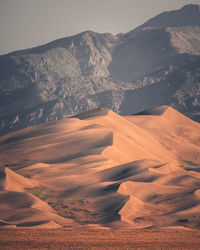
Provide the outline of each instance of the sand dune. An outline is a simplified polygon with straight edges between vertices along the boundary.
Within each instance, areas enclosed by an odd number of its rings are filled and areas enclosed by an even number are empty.
[[[1,173],[2,176],[4,176],[4,180],[2,180],[2,189],[9,191],[17,191],[22,192],[20,191],[25,191],[26,188],[33,188],[33,187],[38,185],[39,187],[39,183],[37,181],[31,180],[20,175],[16,173],[10,169],[6,167],[7,168],[2,168]]]
[[[141,113],[143,115],[138,115],[126,117],[129,121],[145,130],[145,131],[149,133],[155,138],[167,149],[169,153],[173,153],[174,157],[175,155],[180,162],[184,160],[191,161],[198,164],[200,161],[200,156],[199,152],[200,146],[200,125],[173,109],[167,106],[163,106],[155,109],[145,111]]]
[[[7,227],[11,228],[16,227],[23,227],[46,228],[55,228],[67,225],[73,224],[73,221],[64,218],[56,215],[56,211],[45,202],[30,193],[31,190],[35,187],[39,187],[41,184],[36,181],[31,180],[18,174],[14,172],[8,168],[1,171],[1,180],[0,201],[1,199],[0,208],[0,217],[1,215],[0,226],[8,228]]]
[[[18,131],[0,137],[0,160],[1,164],[0,195],[1,202],[0,207],[0,226],[5,227],[75,227],[83,225],[102,227],[162,228],[177,227],[200,228],[200,153],[200,125],[196,123],[169,107],[163,106],[140,113],[134,116],[122,117],[107,109],[103,108],[85,113],[78,116],[55,122],[48,123]]]

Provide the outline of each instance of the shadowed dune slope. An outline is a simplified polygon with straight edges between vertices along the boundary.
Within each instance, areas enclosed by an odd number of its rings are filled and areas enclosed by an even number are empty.
[[[200,125],[196,123],[169,107],[163,106],[143,112],[134,116],[122,117],[107,109],[103,108],[88,112],[65,120],[48,123],[32,127],[5,135],[0,138],[0,158],[1,166],[0,189],[1,202],[0,209],[0,227],[68,227],[87,226],[119,228],[123,227],[138,228],[162,228],[167,227],[200,228],[200,220]]]

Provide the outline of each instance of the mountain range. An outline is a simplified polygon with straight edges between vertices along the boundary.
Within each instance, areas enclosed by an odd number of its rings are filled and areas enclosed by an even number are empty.
[[[169,105],[194,120],[200,122],[200,15],[198,5],[187,5],[179,10],[162,13],[133,30],[124,34],[113,35],[108,33],[101,34],[89,31],[70,37],[60,39],[38,47],[15,52],[0,56],[0,134],[2,135],[11,131],[50,121],[59,120],[83,112],[102,107],[108,108],[121,115],[131,115],[156,106]]]
[[[200,57],[200,13],[197,5],[188,5],[179,10],[162,13],[128,33],[115,35],[106,33],[102,34],[89,31],[70,37],[60,39],[38,47],[15,52],[0,56],[0,211],[0,228],[34,228],[121,229],[154,229],[158,230],[181,229],[193,230],[200,228]]]

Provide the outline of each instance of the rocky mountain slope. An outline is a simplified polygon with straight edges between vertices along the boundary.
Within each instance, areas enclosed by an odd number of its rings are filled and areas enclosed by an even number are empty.
[[[91,31],[87,31],[72,37],[63,38],[42,46],[0,56],[0,134],[4,134],[10,131],[45,122],[60,119],[96,108],[104,106],[120,114],[131,114],[139,112],[144,109],[166,104],[174,107],[196,121],[200,121],[200,13],[197,5],[188,5],[177,11],[166,12],[161,14],[129,33],[115,36],[110,34],[99,34]]]

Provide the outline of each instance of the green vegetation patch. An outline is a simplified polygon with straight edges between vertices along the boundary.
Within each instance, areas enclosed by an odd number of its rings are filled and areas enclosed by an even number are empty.
[[[185,165],[182,167],[186,170],[191,171],[200,172],[200,164],[195,163],[191,161],[188,161],[184,160],[183,163]]]
[[[188,166],[194,166],[192,167],[199,166],[200,166],[200,164],[192,163],[194,162],[190,161],[183,160],[183,163]]]
[[[48,203],[52,208],[56,208],[57,206],[61,205],[61,206],[65,204],[65,202],[63,201],[59,201],[55,202]]]
[[[57,213],[59,215],[66,218],[70,218],[80,223],[86,224],[84,223],[90,223],[95,224],[99,220],[98,215],[95,210],[94,207],[94,201],[89,199],[78,199],[80,200],[74,199],[63,199],[65,200],[61,200],[53,202],[48,202],[48,206],[49,204]]]
[[[45,186],[38,186],[36,187],[35,187],[28,189],[32,194],[42,200],[45,200],[53,195],[54,195],[55,191],[52,190]]]

